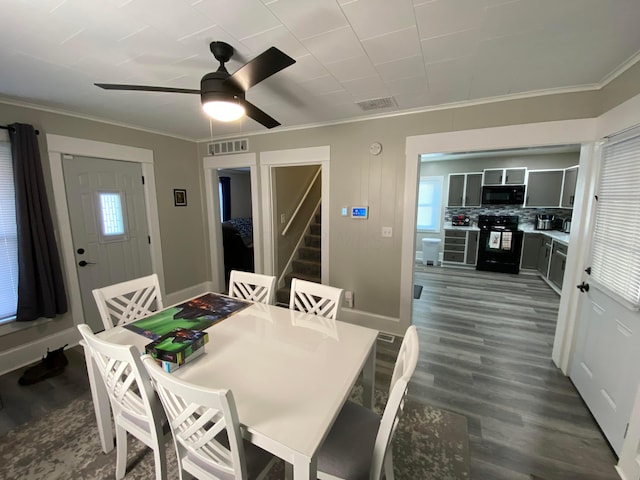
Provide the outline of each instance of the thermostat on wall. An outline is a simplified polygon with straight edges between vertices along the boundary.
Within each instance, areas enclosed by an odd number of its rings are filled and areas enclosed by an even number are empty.
[[[360,219],[367,219],[368,217],[368,206],[354,206],[350,207],[350,216],[351,218]]]

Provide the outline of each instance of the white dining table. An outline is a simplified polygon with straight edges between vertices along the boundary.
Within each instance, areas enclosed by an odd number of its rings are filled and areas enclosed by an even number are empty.
[[[255,303],[208,328],[209,341],[205,346],[205,354],[183,366],[172,374],[192,383],[211,388],[226,388],[232,391],[245,438],[292,465],[295,480],[317,479],[317,452],[362,371],[363,403],[372,409],[373,403],[377,330],[303,313],[280,307]],[[109,404],[107,392],[86,347],[85,354],[102,448],[105,453],[114,448]],[[141,353],[151,340],[124,327],[116,327],[97,334],[101,338],[115,343],[135,345]]]

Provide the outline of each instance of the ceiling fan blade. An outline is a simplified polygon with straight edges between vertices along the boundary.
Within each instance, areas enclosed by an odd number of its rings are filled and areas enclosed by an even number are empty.
[[[200,90],[192,89],[188,89],[168,87],[145,86],[141,85],[112,84],[95,83],[94,85],[106,90],[142,91],[159,92],[177,93],[200,94]]]
[[[237,100],[245,107],[246,115],[269,129],[282,125],[279,122],[251,103],[245,100]]]
[[[231,75],[225,82],[232,82],[244,91],[274,74],[295,63],[296,61],[276,47],[270,47],[270,48],[247,63]]]

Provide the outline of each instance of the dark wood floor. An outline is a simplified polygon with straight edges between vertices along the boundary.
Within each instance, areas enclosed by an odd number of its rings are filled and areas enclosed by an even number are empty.
[[[479,480],[571,479],[580,480],[619,478],[613,469],[617,460],[571,382],[552,364],[551,355],[560,298],[539,277],[485,272],[470,270],[419,266],[414,283],[424,286],[420,299],[414,301],[413,322],[418,328],[421,349],[418,367],[409,394],[435,406],[465,415],[469,425],[472,478]]]

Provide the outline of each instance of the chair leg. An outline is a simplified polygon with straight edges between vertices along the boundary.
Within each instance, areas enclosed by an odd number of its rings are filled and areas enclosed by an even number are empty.
[[[167,471],[166,450],[163,444],[156,444],[154,449],[155,475],[157,480],[167,480]]]
[[[117,454],[116,465],[116,479],[123,479],[126,473],[127,459],[127,433],[125,429],[121,426],[116,424],[115,428],[116,430],[116,450]]]
[[[385,476],[386,480],[394,480],[393,456],[391,448],[390,447],[389,450],[385,458],[384,462],[384,466]]]

